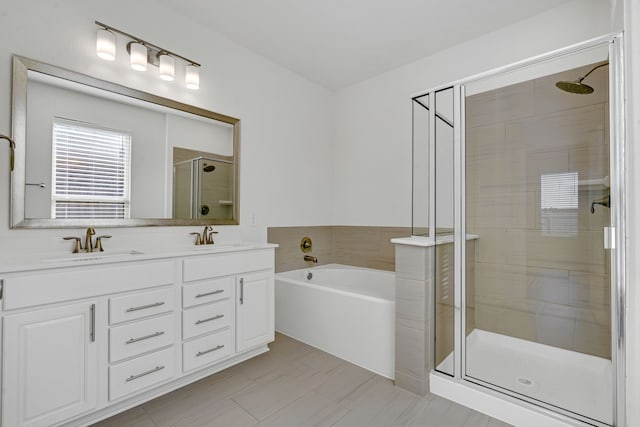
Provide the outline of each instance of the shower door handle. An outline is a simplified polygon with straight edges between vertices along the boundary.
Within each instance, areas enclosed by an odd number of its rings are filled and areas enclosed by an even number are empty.
[[[615,249],[615,227],[604,227],[604,249]]]

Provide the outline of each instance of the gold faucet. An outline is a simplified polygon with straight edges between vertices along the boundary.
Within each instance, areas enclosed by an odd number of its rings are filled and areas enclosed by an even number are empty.
[[[63,237],[63,240],[74,240],[74,247],[71,253],[78,253],[82,251],[87,252],[99,251],[104,251],[102,246],[101,239],[105,238],[109,238],[112,236],[105,235],[97,237],[96,241],[96,245],[94,246],[92,238],[96,233],[95,228],[90,226],[86,231],[85,236],[85,243],[83,247],[81,238],[71,236]]]
[[[94,249],[92,238],[92,236],[96,234],[95,229],[94,227],[88,227],[86,231],[85,240],[85,244],[84,248],[85,252],[93,252],[93,247]]]
[[[216,244],[215,243],[213,239],[213,234],[218,234],[218,232],[217,231],[213,231],[213,229],[211,225],[207,225],[203,231],[203,244],[210,245]]]
[[[188,233],[191,235],[196,235],[195,246],[204,245],[211,245],[215,244],[213,238],[213,234],[218,234],[218,232],[213,230],[211,225],[206,225],[203,230],[201,234],[196,232]]]

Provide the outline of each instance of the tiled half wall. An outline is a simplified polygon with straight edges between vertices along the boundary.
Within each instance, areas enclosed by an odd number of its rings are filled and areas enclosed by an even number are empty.
[[[395,271],[395,254],[394,245],[389,241],[393,238],[410,236],[411,232],[410,227],[343,226],[298,226],[294,227],[268,227],[268,242],[280,245],[275,252],[275,266],[276,272],[281,272],[334,263],[391,271]],[[301,239],[306,236],[310,237],[313,243],[312,251],[307,254],[317,258],[319,263],[315,264],[303,260],[304,254],[300,247]]]

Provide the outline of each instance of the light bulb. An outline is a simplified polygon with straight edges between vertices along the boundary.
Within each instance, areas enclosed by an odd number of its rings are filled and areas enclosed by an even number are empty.
[[[191,64],[192,65],[187,65],[186,69],[185,82],[187,88],[195,90],[199,89],[199,66]]]
[[[159,55],[159,68],[160,78],[167,81],[173,81],[174,79],[175,63],[174,58],[166,54]]]
[[[135,42],[129,43],[130,55],[130,65],[134,70],[141,71],[146,71],[147,67],[147,48],[143,44]]]
[[[116,49],[115,42],[115,36],[110,30],[100,28],[97,32],[96,46],[96,50],[97,56],[105,60],[111,61],[115,60]]]

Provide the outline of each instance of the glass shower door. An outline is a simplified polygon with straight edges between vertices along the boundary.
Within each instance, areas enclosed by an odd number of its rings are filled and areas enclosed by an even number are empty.
[[[465,378],[597,425],[613,423],[611,256],[605,245],[603,231],[611,225],[608,49],[606,45],[465,85],[465,155],[465,214],[466,239],[465,351]]]

